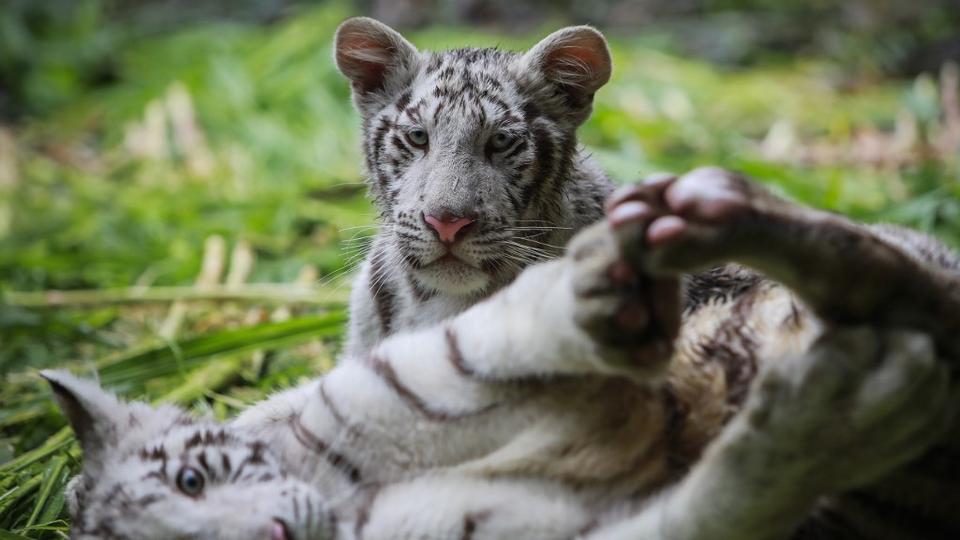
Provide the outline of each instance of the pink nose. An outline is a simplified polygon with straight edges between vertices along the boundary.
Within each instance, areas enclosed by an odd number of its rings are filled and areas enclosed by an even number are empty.
[[[440,217],[427,214],[423,219],[428,225],[436,231],[441,242],[448,244],[453,243],[456,239],[459,232],[476,220],[473,219],[456,216],[444,212]]]

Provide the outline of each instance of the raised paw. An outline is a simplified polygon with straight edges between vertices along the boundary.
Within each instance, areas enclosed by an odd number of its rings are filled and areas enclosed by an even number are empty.
[[[757,466],[764,464],[772,474],[785,480],[784,490],[797,489],[814,494],[836,492],[863,486],[921,454],[945,432],[951,416],[947,367],[937,360],[932,339],[925,333],[860,327],[827,330],[804,356],[786,359],[771,365],[761,373],[739,421],[752,435],[744,447],[745,459]]]
[[[680,322],[680,297],[678,281],[675,277],[654,278],[645,274],[634,257],[627,257],[622,249],[625,244],[616,237],[616,233],[609,223],[600,223],[582,233],[570,244],[569,253],[573,266],[573,284],[575,300],[574,316],[577,323],[598,345],[601,360],[613,371],[639,379],[647,380],[661,373],[672,353]]]
[[[868,324],[922,329],[936,333],[941,345],[957,332],[952,324],[947,332],[938,332],[951,317],[930,313],[955,313],[958,297],[943,294],[953,288],[954,277],[946,277],[913,259],[902,246],[840,216],[790,203],[738,174],[716,168],[700,168],[681,176],[660,176],[617,192],[608,203],[608,220],[629,259],[638,260],[647,274],[658,276],[693,273],[726,263],[743,264],[792,289],[820,318],[842,325]]]
[[[650,223],[646,239],[652,246],[667,241],[683,231],[688,223],[703,224],[723,224],[741,216],[750,209],[752,186],[743,177],[720,168],[706,167],[696,169],[680,177],[669,175],[655,175],[642,183],[628,186],[615,193],[608,202],[611,222],[618,225],[633,220],[643,204],[652,210],[663,214]]]
[[[749,233],[767,226],[764,220],[785,213],[794,206],[774,196],[758,185],[735,173],[714,167],[704,167],[681,176],[661,175],[650,178],[640,184],[628,186],[615,193],[608,203],[608,220],[623,240],[634,245],[644,245],[643,264],[648,273],[665,274],[693,271],[737,255],[747,248],[758,248],[749,241]]]

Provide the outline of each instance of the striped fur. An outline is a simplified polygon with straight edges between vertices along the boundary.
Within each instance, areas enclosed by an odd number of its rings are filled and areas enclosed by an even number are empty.
[[[289,523],[300,538],[329,538],[336,524],[330,510],[313,487],[289,476],[266,441],[212,421],[194,418],[173,407],[151,408],[143,403],[122,403],[90,382],[79,380],[63,373],[48,372],[43,375],[50,381],[80,440],[84,451],[84,472],[71,482],[68,493],[73,520],[71,538],[87,540],[196,539],[269,538],[274,523]],[[185,474],[194,474],[203,479],[202,491],[194,494],[182,490]]]
[[[927,262],[956,264],[956,256],[924,237],[885,228],[871,230],[762,199],[741,223],[711,222],[710,244],[690,251],[696,236],[637,256],[629,253],[637,238],[631,228],[600,223],[577,236],[564,258],[528,268],[510,286],[445,322],[392,335],[361,356],[342,362],[323,378],[273,396],[226,425],[189,418],[175,409],[121,403],[94,385],[60,373],[46,373],[84,448],[84,474],[74,483],[72,508],[77,538],[258,538],[312,540],[500,539],[687,540],[803,538],[922,537],[953,537],[960,529],[935,483],[951,489],[956,445],[952,436],[931,446],[943,433],[946,378],[935,357],[952,343],[942,330],[884,329],[885,321],[924,323],[908,314],[930,312],[925,302],[956,302],[955,274],[943,274]],[[610,338],[593,320],[617,324],[615,307],[658,292],[618,283],[609,268],[627,260],[655,290],[662,269],[735,256],[747,238],[753,263],[806,293],[801,296],[742,267],[726,266],[687,279],[684,320],[672,354],[652,364],[634,349],[640,342]],[[938,284],[941,298],[916,297],[896,311],[870,311],[861,327],[836,326],[829,314],[841,304],[821,300],[845,294],[858,301],[900,293],[882,280],[903,273]],[[807,234],[845,238],[849,256],[875,267],[867,288],[848,287],[820,297],[837,278],[822,270],[838,257],[835,243],[805,243]],[[691,174],[696,193],[711,197],[728,176],[715,172]],[[203,493],[188,493],[177,482],[188,465],[205,480]],[[810,272],[798,274],[771,245],[801,252]],[[779,239],[757,248],[756,233]],[[865,304],[845,303],[841,314]]]
[[[380,215],[381,228],[354,285],[348,352],[359,355],[395,331],[428,325],[458,313],[507,284],[528,264],[557,256],[576,230],[601,218],[603,201],[611,190],[611,183],[576,142],[576,129],[589,115],[593,93],[610,78],[610,59],[603,37],[590,27],[573,27],[558,31],[524,54],[495,49],[462,49],[440,52],[420,52],[396,32],[373,20],[358,17],[343,23],[336,36],[336,58],[339,68],[350,81],[355,102],[363,120],[363,148],[372,199]],[[477,217],[464,238],[447,250],[423,219],[425,215],[445,213]],[[428,143],[417,144],[408,136],[414,128],[425,131]],[[494,138],[499,135],[507,144],[495,148]]]

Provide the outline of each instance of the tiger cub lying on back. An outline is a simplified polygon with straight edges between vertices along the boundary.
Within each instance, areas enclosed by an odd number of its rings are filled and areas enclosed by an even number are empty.
[[[226,425],[192,418],[176,408],[121,403],[94,385],[57,372],[45,372],[84,449],[84,473],[70,485],[75,538],[372,539],[566,539],[683,540],[869,537],[924,538],[955,537],[960,527],[937,491],[889,489],[955,457],[956,436],[943,437],[952,410],[946,359],[957,353],[958,258],[921,234],[864,228],[831,215],[790,205],[740,177],[715,169],[702,169],[678,178],[660,178],[621,193],[611,201],[608,219],[577,235],[563,258],[528,268],[506,289],[441,324],[389,337],[365,356],[344,362],[316,381],[274,396]],[[888,522],[863,519],[864,503],[924,512],[924,520],[896,522],[903,515],[887,511]],[[781,283],[734,265],[679,277],[728,259],[748,263]],[[817,517],[797,528],[818,504]]]

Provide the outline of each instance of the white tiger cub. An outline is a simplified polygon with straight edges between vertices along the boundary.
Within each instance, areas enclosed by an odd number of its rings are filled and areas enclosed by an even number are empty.
[[[362,118],[362,140],[371,198],[379,214],[380,229],[353,285],[347,354],[362,355],[388,334],[429,325],[460,312],[506,285],[530,263],[557,257],[574,232],[602,218],[604,201],[614,186],[588,153],[577,147],[576,130],[590,114],[594,94],[611,78],[611,61],[605,38],[595,29],[583,26],[560,29],[523,53],[490,48],[465,48],[438,52],[420,51],[394,30],[374,20],[360,17],[344,21],[335,36],[335,61],[351,84],[353,100]]]
[[[443,323],[387,338],[364,357],[341,363],[322,379],[272,397],[226,425],[192,418],[175,409],[121,403],[92,384],[58,372],[45,373],[82,444],[85,471],[72,485],[73,538],[133,539],[410,540],[570,539],[613,540],[762,540],[787,537],[822,495],[869,486],[923,453],[942,436],[949,416],[949,379],[937,353],[956,353],[954,321],[930,325],[929,313],[959,305],[956,279],[925,265],[903,249],[845,221],[789,206],[740,178],[713,168],[636,187],[613,200],[609,220],[581,232],[562,259],[530,267],[504,290]],[[780,285],[760,279],[748,290],[735,285],[682,317],[677,273],[730,257],[746,259],[797,289],[806,304]],[[763,366],[755,390],[744,403],[733,401],[742,379],[702,351],[705,338],[721,339],[731,317],[753,340],[748,349]],[[852,261],[871,272],[861,285],[835,273]],[[899,310],[883,309],[879,301],[902,299]]]

